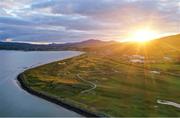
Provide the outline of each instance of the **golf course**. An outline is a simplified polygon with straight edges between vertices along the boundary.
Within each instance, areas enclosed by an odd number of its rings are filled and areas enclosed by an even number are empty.
[[[115,43],[108,45],[92,47],[88,47],[88,51],[78,56],[60,61],[58,61],[27,70],[21,74],[23,84],[31,90],[51,97],[62,102],[69,104],[77,108],[83,109],[92,113],[106,116],[117,117],[121,116],[126,117],[136,116],[137,117],[146,117],[144,116],[153,117],[153,116],[160,117],[180,117],[180,42],[179,44],[180,34],[159,39],[150,41],[146,43],[138,43],[133,42],[127,43]]]

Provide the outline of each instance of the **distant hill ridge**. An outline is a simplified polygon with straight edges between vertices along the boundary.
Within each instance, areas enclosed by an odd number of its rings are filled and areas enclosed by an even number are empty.
[[[144,46],[141,46],[143,45],[132,42],[126,42],[122,43],[113,41],[105,41],[93,39],[86,40],[86,41],[70,43],[60,44],[49,44],[47,45],[22,43],[10,42],[0,42],[0,50],[15,50],[34,51],[46,51],[50,50],[54,51],[61,50],[71,50],[90,51],[110,51],[113,53],[135,53],[138,49],[140,53],[141,52],[145,50],[150,51],[148,52],[161,50],[171,50],[173,49],[178,51],[180,48],[180,34],[176,34],[178,35],[175,35],[164,37],[154,40],[151,41]]]
[[[83,50],[85,48],[94,47],[98,47],[106,45],[113,43],[113,41],[104,41],[92,39],[90,39],[85,41],[79,42],[68,43],[62,44],[58,44],[54,43],[45,45],[43,44],[34,44],[26,43],[10,42],[0,42],[0,50],[17,50],[32,51],[41,50],[39,51],[52,50],[56,51],[59,50]]]

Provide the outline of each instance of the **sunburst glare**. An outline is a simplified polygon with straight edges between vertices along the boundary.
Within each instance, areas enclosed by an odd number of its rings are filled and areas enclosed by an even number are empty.
[[[135,31],[132,33],[130,35],[128,39],[128,41],[139,42],[146,42],[154,39],[158,37],[158,33],[156,31],[149,29],[140,29],[136,31]]]

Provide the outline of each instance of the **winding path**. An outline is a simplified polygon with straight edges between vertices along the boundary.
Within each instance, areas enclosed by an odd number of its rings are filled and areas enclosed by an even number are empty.
[[[90,91],[95,89],[97,86],[96,84],[90,81],[83,79],[78,73],[77,75],[78,79],[79,79],[89,84],[90,84],[91,88],[89,89],[88,89],[81,91],[81,93],[85,93],[90,92]]]
[[[180,104],[173,102],[165,100],[157,100],[157,103],[167,105],[173,106],[179,108],[180,108]]]

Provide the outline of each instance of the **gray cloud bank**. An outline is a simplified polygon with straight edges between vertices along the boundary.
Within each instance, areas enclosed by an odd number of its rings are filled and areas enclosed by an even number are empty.
[[[120,40],[124,39],[127,33],[131,30],[140,27],[152,27],[157,30],[158,30],[160,34],[179,33],[180,31],[180,4],[179,0],[1,0],[0,5],[0,40],[5,40],[10,38],[14,40],[21,41],[48,41],[52,42],[55,41],[64,42],[68,42],[84,40],[91,38],[106,40]]]

